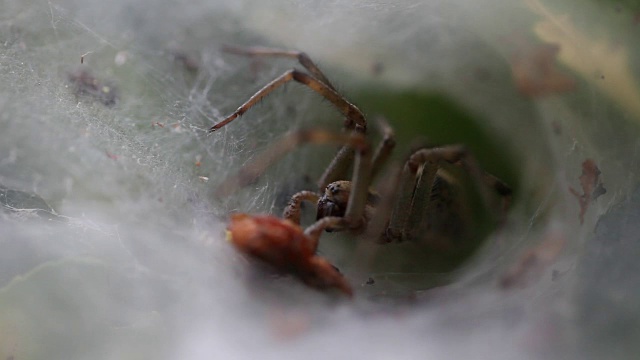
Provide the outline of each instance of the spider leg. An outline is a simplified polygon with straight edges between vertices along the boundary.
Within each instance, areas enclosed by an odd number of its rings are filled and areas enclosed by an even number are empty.
[[[318,189],[322,191],[331,183],[345,178],[349,168],[354,160],[354,154],[353,149],[343,145],[338,151],[317,182]]]
[[[372,162],[370,149],[368,145],[360,148],[355,158],[353,172],[351,182],[351,190],[349,196],[348,202],[344,217],[347,222],[352,229],[356,229],[361,228],[364,223],[364,217],[366,209],[369,192],[369,186],[371,185],[372,177],[371,178]]]
[[[301,205],[303,201],[307,201],[316,204],[321,196],[318,193],[310,191],[300,191],[292,196],[284,210],[283,214],[283,218],[291,221],[298,225],[300,224],[301,210]]]
[[[395,138],[395,134],[392,128],[385,119],[379,117],[378,122],[378,126],[383,136],[382,140],[376,149],[373,156],[371,173],[372,179],[379,173],[382,167],[386,162],[391,154],[396,145]]]
[[[359,241],[356,248],[354,258],[357,259],[355,271],[361,277],[366,278],[376,253],[380,248],[378,243],[383,243],[387,241],[385,234],[385,230],[393,211],[396,198],[398,194],[398,184],[400,183],[402,175],[402,168],[399,163],[394,162],[389,165],[387,173],[388,175],[381,179],[378,185],[379,193],[379,200],[363,236],[361,237],[363,241]]]
[[[257,47],[241,47],[225,45],[222,49],[223,51],[231,54],[252,57],[282,57],[295,59],[316,78],[335,91],[335,88],[322,72],[306,53],[294,50],[288,50],[255,46]]]
[[[262,88],[232,114],[210,128],[210,132],[216,131],[241,115],[277,88],[292,80],[303,84],[309,87],[331,102],[346,118],[344,125],[345,130],[354,130],[362,133],[366,133],[366,121],[364,116],[358,108],[337,92],[332,84],[309,57],[304,52],[258,47],[251,47],[245,48],[228,46],[222,49],[230,53],[251,57],[266,56],[296,58],[312,75],[296,70],[289,70]],[[319,180],[317,185],[321,191],[330,183],[344,178],[354,158],[353,149],[343,146],[336,155]]]
[[[408,221],[411,214],[411,209],[414,203],[415,188],[420,185],[425,186],[430,182],[432,183],[436,171],[433,169],[433,176],[429,172],[420,176],[422,184],[417,184],[418,168],[413,168],[405,164],[401,171],[397,181],[397,199],[392,209],[386,231],[384,233],[384,240],[387,242],[400,242],[406,237],[404,232],[407,227]],[[433,166],[429,168],[438,169]]]
[[[495,210],[495,196],[488,190],[493,189],[499,196],[508,197],[511,193],[510,188],[495,176],[488,174],[482,170],[473,156],[463,146],[452,145],[450,146],[418,149],[410,156],[402,170],[398,186],[398,200],[393,209],[385,235],[387,241],[401,241],[409,237],[408,231],[411,223],[419,222],[435,203],[431,201],[431,194],[438,169],[443,162],[461,166],[478,186],[478,190],[483,201],[488,208]]]
[[[321,81],[310,75],[301,71],[294,69],[287,71],[266,85],[252,96],[234,112],[226,118],[211,127],[209,133],[218,130],[243,114],[265,97],[281,86],[291,81],[295,81],[307,86],[325,98],[335,106],[347,119],[355,124],[355,130],[361,132],[366,132],[366,121],[364,115],[356,106],[352,104],[330,87]]]
[[[404,178],[403,169],[396,161],[389,166],[388,175],[378,183],[379,193],[379,199],[378,203],[364,235],[364,239],[372,239],[376,242],[385,242],[386,240],[380,236],[384,234],[393,213],[399,211],[394,207],[401,188],[399,186]]]
[[[319,239],[322,234],[327,228],[338,229],[346,228],[348,224],[345,218],[339,217],[326,217],[316,221],[315,223],[306,228],[304,232],[309,238],[312,242],[314,249],[317,249]]]
[[[317,255],[310,257],[307,265],[308,271],[300,274],[303,281],[312,286],[320,288],[335,287],[341,290],[346,294],[352,296],[352,290],[349,284],[336,268],[325,259]],[[326,217],[317,221],[313,224],[305,229],[304,233],[308,241],[307,245],[316,253],[320,237],[326,228],[343,228],[347,226],[346,219],[339,217]]]
[[[438,209],[438,204],[441,200],[437,192],[436,186],[437,174],[442,165],[440,162],[432,163],[426,162],[418,172],[412,200],[406,220],[405,227],[403,231],[403,236],[407,239],[417,239],[420,235],[425,233],[428,226],[425,220],[430,216],[431,212],[434,208]]]
[[[382,140],[374,152],[371,168],[371,179],[374,179],[388,159],[396,145],[395,139],[395,135],[391,126],[387,123],[385,119],[381,118],[378,121],[378,126],[383,136]],[[334,158],[318,181],[318,186],[321,192],[331,183],[344,178],[349,166],[353,161],[353,152],[351,148],[343,147]]]
[[[487,173],[485,173],[485,181],[488,185],[496,190],[500,195],[504,196],[508,196],[512,195],[512,190],[507,184],[497,177],[491,174]]]
[[[336,92],[337,90],[315,63],[311,59],[306,53],[299,51],[256,46],[248,47],[241,47],[226,45],[221,49],[225,52],[236,55],[252,57],[278,57],[291,58],[295,59],[317,79]],[[353,119],[347,118],[344,124],[345,130],[352,130],[357,126]]]

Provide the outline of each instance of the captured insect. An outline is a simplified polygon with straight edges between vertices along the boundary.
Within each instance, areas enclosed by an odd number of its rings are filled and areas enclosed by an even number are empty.
[[[451,172],[463,172],[470,179],[487,209],[498,217],[502,216],[511,196],[511,188],[498,178],[482,170],[472,154],[462,145],[421,147],[412,151],[401,166],[385,166],[396,144],[393,129],[384,120],[379,123],[382,139],[376,147],[372,147],[367,137],[368,123],[362,111],[341,95],[305,52],[259,47],[225,47],[225,52],[250,57],[278,57],[296,59],[307,71],[290,69],[259,90],[230,115],[210,128],[210,132],[215,132],[239,117],[276,89],[292,81],[305,85],[329,101],[345,118],[343,132],[334,132],[321,129],[296,130],[288,133],[219,185],[215,192],[218,197],[228,196],[235,191],[256,181],[270,166],[287,153],[304,144],[340,144],[340,148],[317,182],[318,191],[304,190],[293,195],[285,208],[282,216],[237,214],[232,215],[228,230],[228,238],[239,251],[261,260],[284,272],[294,275],[308,285],[320,289],[335,289],[351,296],[353,291],[347,280],[329,261],[317,254],[318,244],[323,231],[347,231],[380,243],[420,242],[426,244],[426,251],[457,256],[469,248],[460,250],[452,240],[465,224],[464,217],[456,213],[456,201],[452,200]],[[300,226],[303,201],[316,206],[316,222],[304,229]],[[371,188],[377,177],[385,179],[378,192]]]

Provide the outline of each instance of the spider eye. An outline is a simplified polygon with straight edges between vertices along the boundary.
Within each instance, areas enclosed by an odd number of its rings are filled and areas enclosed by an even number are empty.
[[[339,205],[335,202],[326,198],[322,198],[318,203],[317,211],[317,215],[316,219],[318,220],[322,218],[331,216],[342,217],[344,216],[345,210]]]

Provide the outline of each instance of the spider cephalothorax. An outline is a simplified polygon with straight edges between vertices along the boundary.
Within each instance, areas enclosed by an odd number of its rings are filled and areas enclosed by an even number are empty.
[[[343,180],[330,183],[325,189],[317,204],[317,220],[329,216],[334,216],[343,217],[345,214],[346,208],[348,204],[348,200],[351,189],[351,182],[344,180]]]
[[[296,276],[309,285],[321,289],[336,288],[347,294],[351,294],[351,289],[340,273],[327,261],[315,254],[319,238],[323,231],[346,230],[372,237],[379,242],[398,242],[408,240],[425,240],[435,249],[446,249],[450,245],[438,236],[433,236],[433,229],[441,228],[435,221],[445,222],[446,228],[455,228],[458,224],[446,224],[452,218],[438,208],[447,203],[443,195],[448,187],[442,185],[443,176],[450,167],[461,168],[476,185],[479,194],[489,212],[502,213],[511,193],[510,188],[496,177],[483,171],[465,146],[453,145],[417,148],[407,158],[403,167],[391,166],[379,194],[370,189],[374,179],[383,168],[395,145],[393,130],[384,121],[380,121],[382,140],[373,151],[366,136],[367,122],[362,112],[337,92],[331,83],[307,55],[301,52],[264,48],[242,48],[228,47],[225,51],[246,56],[269,56],[295,58],[309,73],[294,69],[287,71],[262,88],[228,117],[213,126],[211,132],[218,130],[243,114],[270,93],[287,82],[296,81],[309,87],[334,105],[346,118],[343,133],[321,130],[298,130],[289,133],[245,166],[234,176],[227,178],[216,190],[218,196],[229,195],[239,188],[255,181],[273,163],[286,153],[305,143],[325,144],[336,143],[342,146],[319,180],[318,191],[305,190],[294,194],[283,212],[283,219],[267,216],[235,215],[229,226],[230,239],[239,250]],[[314,203],[317,209],[317,221],[303,231],[300,226],[302,202]],[[352,176],[347,173],[352,168]],[[498,196],[506,200],[498,201]]]
[[[340,180],[329,184],[327,186],[317,202],[317,210],[316,221],[329,216],[339,217],[344,217],[345,215],[351,190],[351,182],[346,180]],[[364,228],[369,221],[375,207],[379,201],[379,195],[372,190],[368,191],[365,210],[363,215],[364,219],[362,224]],[[329,228],[325,230],[330,232],[335,229]]]

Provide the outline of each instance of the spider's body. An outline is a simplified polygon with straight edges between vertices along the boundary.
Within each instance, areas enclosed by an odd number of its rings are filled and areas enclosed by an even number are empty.
[[[383,168],[395,145],[393,130],[385,123],[381,122],[383,139],[373,152],[366,136],[367,124],[363,113],[339,94],[324,75],[305,53],[264,48],[227,48],[228,52],[248,56],[274,56],[296,58],[309,72],[290,70],[266,85],[229,116],[212,127],[210,131],[216,131],[240,116],[275,89],[290,81],[300,82],[318,93],[334,105],[346,117],[343,134],[317,129],[290,132],[238,172],[236,176],[227,179],[217,188],[217,195],[223,196],[253,182],[274,162],[289,151],[304,143],[337,143],[343,145],[318,181],[319,192],[301,191],[292,196],[283,213],[283,219],[262,216],[234,215],[229,228],[231,240],[240,251],[262,260],[281,270],[294,274],[307,284],[322,289],[334,287],[347,294],[351,294],[350,288],[340,273],[325,260],[315,254],[319,238],[323,231],[348,230],[385,243],[417,240],[445,250],[450,245],[438,235],[444,233],[454,234],[463,227],[461,218],[450,215],[456,206],[448,193],[452,187],[445,183],[443,176],[447,168],[456,167],[463,169],[475,184],[487,209],[496,213],[505,210],[496,200],[496,194],[508,198],[512,191],[500,179],[483,171],[469,152],[462,146],[424,147],[414,151],[402,167],[392,166],[379,195],[370,189],[374,178]],[[304,201],[316,204],[317,221],[303,231],[300,226],[301,206]],[[347,172],[351,167],[353,172],[350,178]]]
[[[317,202],[317,215],[316,219],[320,219],[327,216],[334,216],[343,217],[345,214],[351,189],[351,182],[346,180],[342,180],[331,183],[326,187],[324,192]]]
[[[317,209],[316,216],[316,221],[329,216],[339,217],[344,217],[347,209],[351,190],[351,182],[346,180],[340,180],[329,184],[319,198],[316,205]],[[366,227],[379,201],[379,195],[370,189],[367,195],[365,210],[363,216],[362,228]],[[352,231],[359,230],[352,227]],[[330,228],[325,231],[333,231]],[[291,207],[291,202],[287,205]]]

